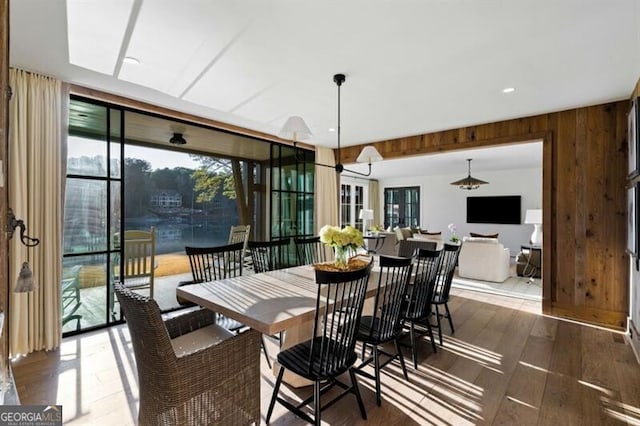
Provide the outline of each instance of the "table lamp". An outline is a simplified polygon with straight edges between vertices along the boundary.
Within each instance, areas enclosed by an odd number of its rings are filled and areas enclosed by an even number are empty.
[[[359,217],[362,221],[363,231],[363,233],[366,232],[367,226],[367,221],[373,219],[373,210],[371,209],[361,209],[360,212]]]
[[[542,231],[541,227],[542,221],[542,209],[527,209],[525,217],[525,224],[534,224],[534,230],[531,236],[530,241],[531,245],[535,245],[540,246],[542,243]]]

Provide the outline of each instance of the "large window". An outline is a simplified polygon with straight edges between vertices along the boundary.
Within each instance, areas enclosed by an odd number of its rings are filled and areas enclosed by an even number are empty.
[[[314,162],[315,156],[313,152],[286,146],[273,144],[272,149],[271,180],[271,239],[291,238],[291,243],[287,255],[287,259],[284,259],[285,264],[295,264],[297,260],[293,238],[298,237],[310,237],[314,235]]]
[[[62,310],[63,332],[69,334],[105,326],[121,320],[119,305],[114,298],[113,283],[119,280],[123,251],[120,243],[121,235],[130,230],[155,230],[154,298],[163,310],[177,309],[175,287],[180,282],[192,279],[184,246],[210,246],[226,244],[231,226],[241,224],[251,224],[251,239],[313,234],[313,153],[306,153],[309,162],[291,164],[285,157],[293,153],[275,144],[126,110],[120,107],[72,96],[70,107],[63,245]],[[273,221],[268,214],[269,185],[265,183],[266,167],[274,163],[274,204]],[[168,141],[176,127],[181,129],[188,142],[186,149],[173,147]]]
[[[396,188],[384,188],[384,209],[385,227],[418,227],[420,218],[420,192],[419,187],[400,187]]]

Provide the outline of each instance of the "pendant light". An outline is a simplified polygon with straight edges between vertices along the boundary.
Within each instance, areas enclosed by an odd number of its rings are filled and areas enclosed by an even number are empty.
[[[468,176],[462,179],[452,182],[451,181],[451,185],[459,186],[460,189],[471,190],[478,189],[481,185],[488,184],[488,182],[472,177],[470,173],[470,166],[472,159],[467,159],[468,163]]]
[[[314,165],[332,168],[338,173],[346,172],[363,176],[370,176],[372,162],[381,161],[384,159],[373,145],[368,145],[364,147],[356,159],[356,162],[368,164],[368,172],[364,173],[345,168],[341,161],[341,113],[340,90],[341,86],[345,81],[347,77],[343,74],[336,74],[332,77],[334,82],[338,87],[338,104],[337,111],[338,115],[337,138],[336,163],[335,166],[318,163]],[[294,148],[298,140],[305,139],[311,135],[309,128],[301,117],[297,116],[291,116],[285,123],[278,135],[284,138],[292,139]]]

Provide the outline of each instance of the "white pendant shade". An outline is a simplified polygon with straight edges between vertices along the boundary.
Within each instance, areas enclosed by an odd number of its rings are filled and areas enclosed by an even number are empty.
[[[300,116],[290,116],[287,120],[278,135],[282,138],[286,139],[290,139],[295,141],[299,140],[303,140],[309,138],[312,134],[309,128],[304,121]]]
[[[360,163],[367,163],[369,164],[373,162],[381,161],[384,159],[374,146],[368,145],[370,146],[365,146],[357,158],[356,161]]]

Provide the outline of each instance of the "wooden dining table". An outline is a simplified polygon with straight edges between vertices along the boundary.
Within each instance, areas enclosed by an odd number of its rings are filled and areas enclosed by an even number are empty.
[[[282,349],[287,348],[311,337],[317,296],[317,285],[315,281],[315,270],[311,264],[208,282],[185,285],[177,288],[177,296],[235,320],[266,335],[273,335],[283,332]],[[374,267],[370,276],[366,297],[373,297],[377,287],[377,268]],[[286,371],[284,380],[294,386],[303,386],[310,383],[305,380]],[[279,370],[274,363],[274,374]]]

